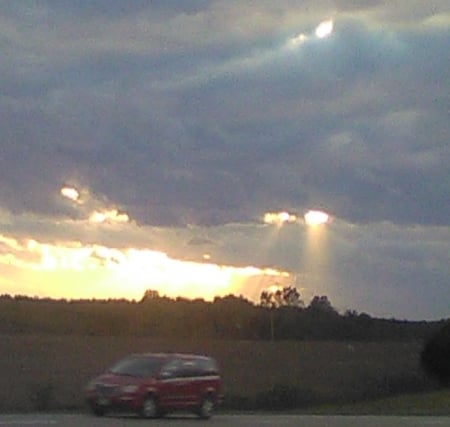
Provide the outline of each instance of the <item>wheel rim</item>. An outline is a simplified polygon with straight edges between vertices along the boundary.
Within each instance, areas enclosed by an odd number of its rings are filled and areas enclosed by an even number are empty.
[[[213,411],[214,405],[214,404],[210,398],[206,398],[203,402],[201,410],[201,413],[202,417],[210,417]]]
[[[142,408],[142,415],[146,418],[150,418],[155,417],[156,413],[156,406],[155,402],[153,398],[146,398],[144,402]]]

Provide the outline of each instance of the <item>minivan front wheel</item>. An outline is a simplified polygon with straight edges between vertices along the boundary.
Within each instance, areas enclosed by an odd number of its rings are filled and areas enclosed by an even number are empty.
[[[154,397],[149,395],[149,396],[145,397],[140,411],[140,415],[144,418],[153,418],[157,417],[158,413],[158,409],[156,401]]]
[[[101,417],[102,416],[106,414],[107,408],[104,406],[96,404],[92,404],[91,407],[92,413],[97,416]]]
[[[198,410],[198,416],[203,419],[208,419],[213,415],[214,407],[215,407],[214,402],[211,396],[205,396]]]

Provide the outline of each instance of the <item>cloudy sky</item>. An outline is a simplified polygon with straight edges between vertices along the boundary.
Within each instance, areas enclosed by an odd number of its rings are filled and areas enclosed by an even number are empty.
[[[338,310],[352,309],[376,316],[412,319],[438,319],[450,316],[450,9],[449,0],[180,0],[56,0],[0,1],[0,293],[75,298],[139,298],[147,287],[166,295],[211,298],[232,293],[257,301],[261,290],[275,284],[296,284],[307,304],[314,295],[327,295]],[[331,216],[326,224],[311,227],[303,218],[310,209],[326,212]]]

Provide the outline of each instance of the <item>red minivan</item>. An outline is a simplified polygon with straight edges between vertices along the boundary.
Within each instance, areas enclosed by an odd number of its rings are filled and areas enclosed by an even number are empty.
[[[92,380],[86,388],[86,399],[94,414],[101,416],[109,411],[122,410],[134,412],[145,418],[152,418],[162,416],[169,412],[180,410],[190,411],[205,419],[210,418],[218,404],[222,401],[221,386],[221,378],[216,361],[212,357],[188,354],[145,353],[131,355],[121,360],[114,365],[105,373]]]

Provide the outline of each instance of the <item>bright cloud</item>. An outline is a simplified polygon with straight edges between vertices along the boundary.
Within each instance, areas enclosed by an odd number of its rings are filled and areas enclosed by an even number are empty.
[[[101,211],[95,211],[89,216],[89,221],[93,223],[102,223],[106,222],[119,223],[124,223],[129,222],[130,218],[126,213],[121,213],[114,209],[109,210]]]
[[[121,212],[115,208],[110,208],[103,206],[106,203],[99,197],[95,197],[91,195],[88,189],[85,189],[83,194],[84,206],[79,206],[79,208],[88,215],[88,219],[90,223],[100,224],[103,223],[126,223],[130,221],[130,217],[127,213]],[[60,190],[62,196],[79,203],[81,202],[81,196],[79,191],[75,188],[66,186]]]
[[[333,21],[331,20],[321,22],[316,28],[315,31],[315,35],[319,38],[324,38],[328,36],[332,33],[333,29]]]
[[[286,47],[290,49],[294,49],[298,47],[306,42],[315,36],[315,37],[320,39],[328,37],[333,31],[334,25],[333,20],[328,20],[320,23],[315,29],[314,33],[308,34],[302,32],[288,39],[286,43]]]
[[[304,217],[306,224],[314,226],[317,225],[321,225],[327,223],[329,220],[329,215],[323,211],[311,210],[304,215]]]
[[[61,190],[61,195],[69,199],[74,201],[78,201],[80,196],[79,192],[74,188],[70,187],[63,187]]]
[[[308,36],[306,34],[302,33],[298,34],[299,35],[294,36],[288,40],[287,45],[287,46],[291,48],[295,48],[304,43],[308,40]]]
[[[297,221],[297,216],[284,211],[280,212],[267,212],[264,216],[264,222],[267,224],[274,224],[281,225],[285,223],[293,223]]]

